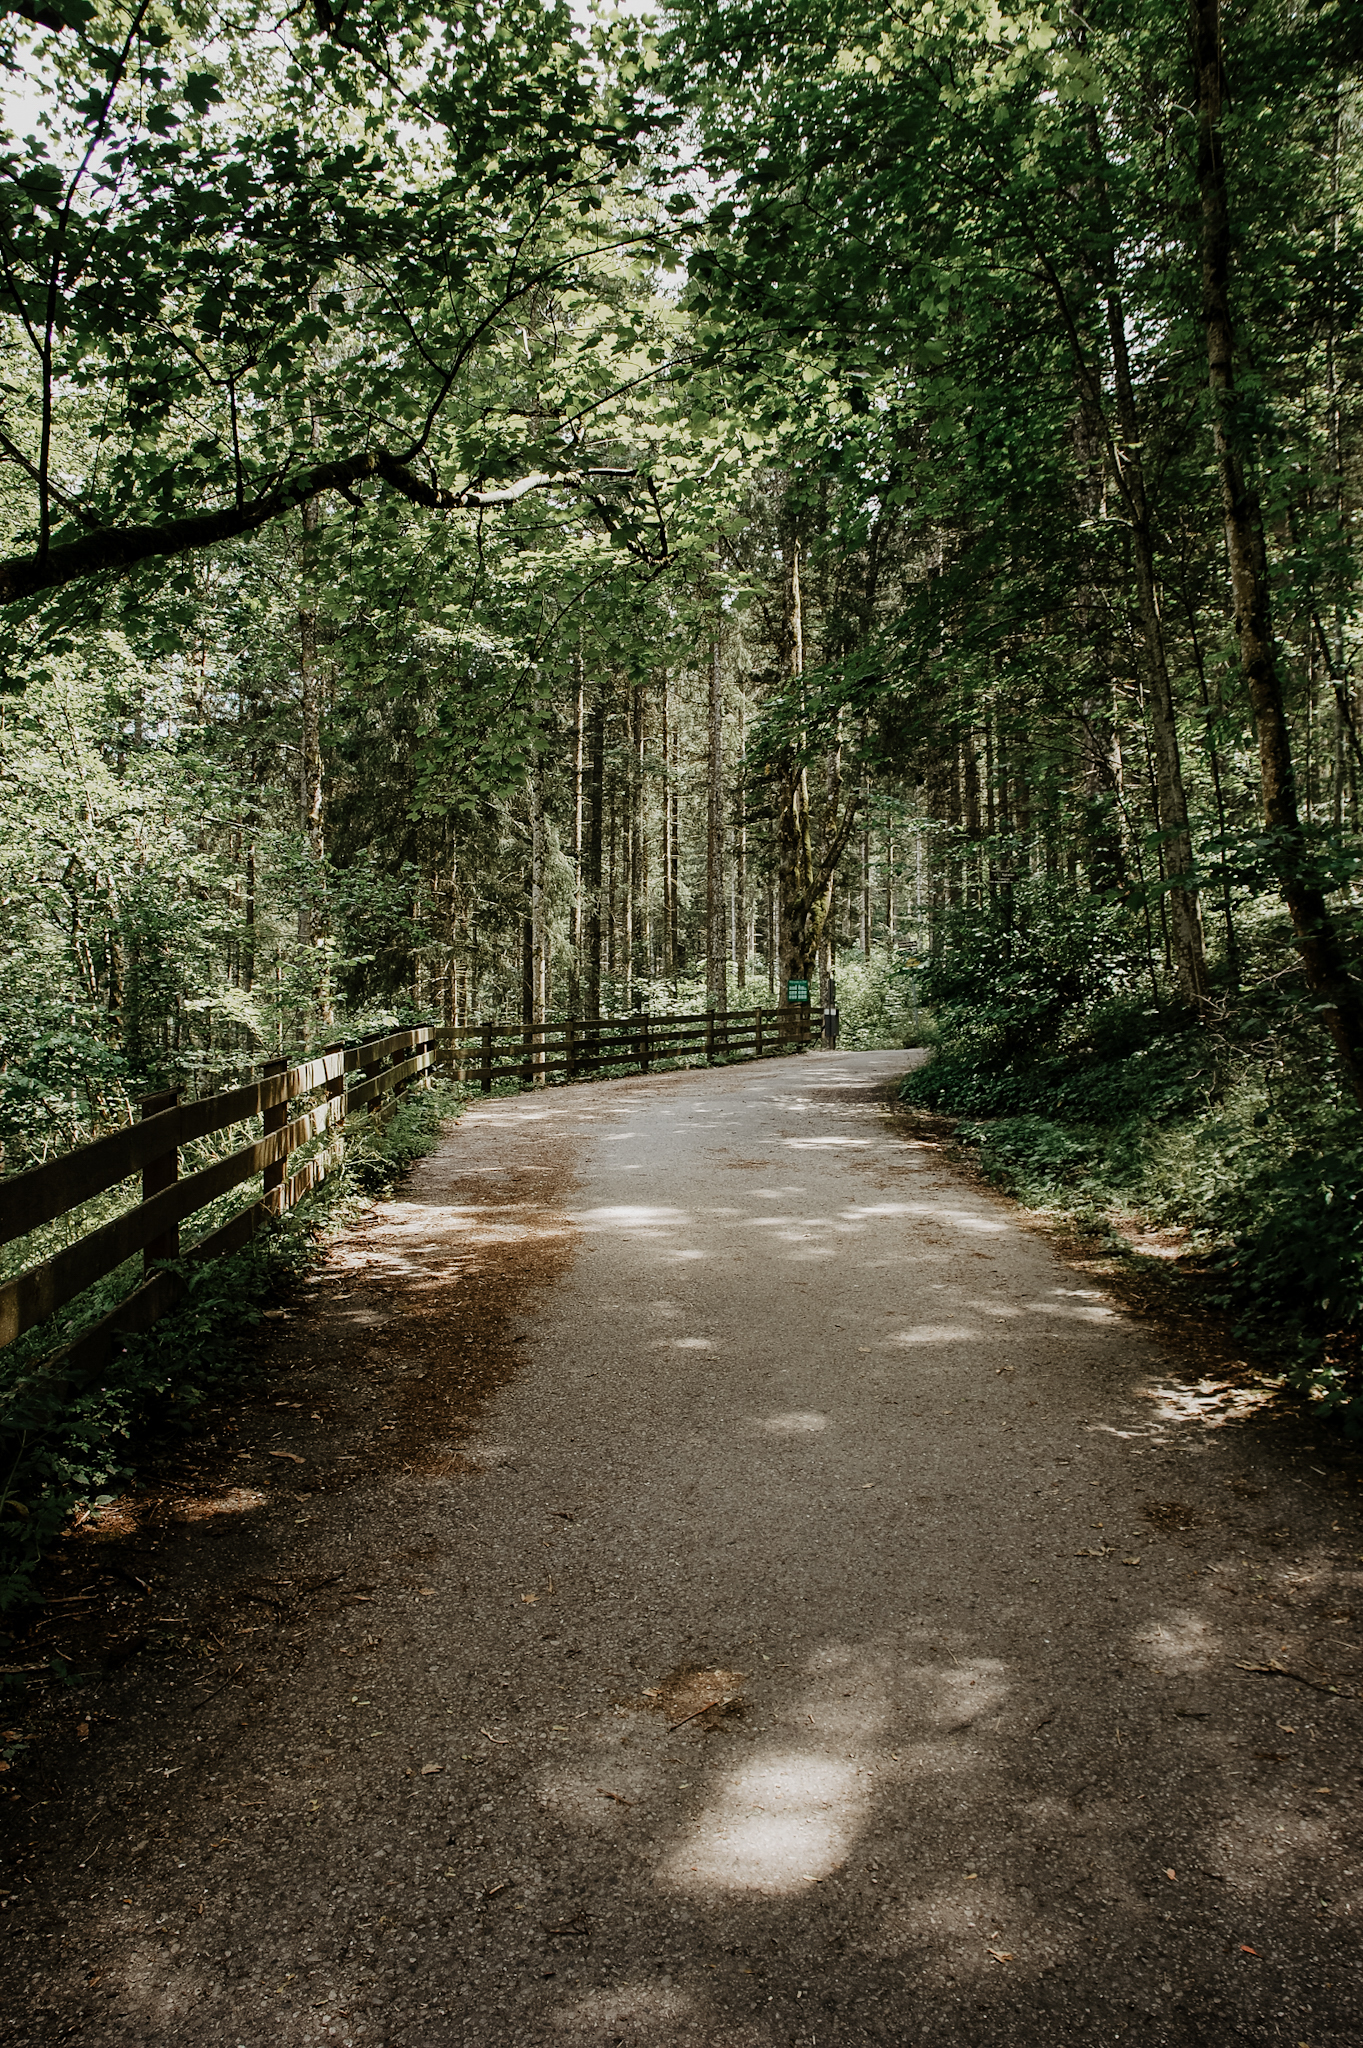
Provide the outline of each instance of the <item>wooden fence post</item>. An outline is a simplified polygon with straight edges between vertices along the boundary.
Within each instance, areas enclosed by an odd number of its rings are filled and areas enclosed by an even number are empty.
[[[642,1033],[640,1045],[640,1060],[641,1070],[646,1074],[650,1071],[651,1057],[651,1014],[645,1011],[642,1020]]]
[[[759,1060],[763,1055],[763,1010],[759,1004],[755,1014],[755,1044],[754,1057]]]
[[[577,1079],[577,1044],[576,1021],[570,1014],[564,1027],[565,1063],[565,1080],[570,1083]]]
[[[274,1215],[282,1213],[282,1189],[288,1158],[282,1157],[263,1168],[262,1191],[266,1197],[275,1195],[276,1199],[266,1204]],[[264,1136],[268,1136],[284,1128],[288,1120],[288,1105],[286,1097],[278,1104],[263,1111],[262,1123]],[[287,1059],[278,1058],[265,1063],[261,1073],[265,1080],[287,1073]]]
[[[705,1040],[705,1056],[708,1064],[713,1065],[715,1060],[715,1011],[707,1008],[706,1015]]]
[[[493,1027],[489,1022],[480,1026],[481,1048],[480,1083],[482,1095],[490,1095],[492,1087],[492,1051]]]
[[[346,1080],[343,1062],[337,1074],[326,1082],[326,1099],[329,1113],[334,1113],[331,1106],[339,1102],[341,1107],[335,1123],[328,1127],[339,1135],[342,1160],[344,1156],[344,1102],[346,1090]],[[326,1056],[344,1055],[345,1048],[343,1043],[339,1042],[323,1049]],[[328,1145],[332,1142],[329,1136]]]
[[[144,1203],[178,1181],[178,1141],[173,1138],[167,1151],[144,1165],[142,1177],[142,1199]],[[149,1273],[158,1262],[177,1259],[179,1255],[179,1228],[178,1223],[145,1246],[143,1256],[144,1273]],[[143,1098],[140,1116],[144,1119],[179,1105],[179,1089],[169,1089]]]

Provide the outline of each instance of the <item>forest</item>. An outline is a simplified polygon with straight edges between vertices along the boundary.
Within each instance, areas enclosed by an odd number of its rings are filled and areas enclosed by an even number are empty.
[[[241,0],[9,0],[0,27],[5,84],[0,241],[0,1168],[16,1173],[128,1121],[149,1091],[219,1089],[260,1064],[408,1023],[558,1020],[784,1001],[791,979],[836,986],[844,1046],[931,1045],[904,1097],[945,1117],[998,1183],[1094,1234],[1162,1231],[1292,1387],[1349,1427],[1363,1422],[1363,987],[1360,983],[1363,18],[1342,0],[921,0],[676,0],[652,14],[514,0],[305,0],[285,13]]]

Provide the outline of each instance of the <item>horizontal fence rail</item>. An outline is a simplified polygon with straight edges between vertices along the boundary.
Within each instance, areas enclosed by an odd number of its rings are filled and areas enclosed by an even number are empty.
[[[180,1300],[184,1283],[167,1262],[204,1262],[242,1248],[264,1223],[292,1208],[343,1162],[346,1120],[361,1115],[383,1122],[409,1086],[427,1087],[437,1069],[486,1094],[500,1081],[539,1088],[682,1059],[760,1058],[799,1051],[809,1042],[809,1006],[520,1025],[419,1026],[350,1047],[336,1047],[291,1067],[283,1059],[267,1063],[258,1079],[187,1104],[173,1090],[144,1100],[140,1122],[0,1181],[0,1246],[17,1240],[141,1174],[141,1200],[0,1285],[0,1349],[8,1346],[141,1252],[144,1280],[123,1302],[50,1357],[38,1369],[75,1387],[97,1374],[124,1336],[148,1328]],[[181,1224],[259,1174],[261,1193],[221,1226],[182,1247]],[[257,1121],[260,1134],[181,1177],[179,1149]],[[291,1155],[323,1136],[327,1142],[290,1174]]]
[[[658,1016],[638,1012],[628,1018],[528,1026],[485,1023],[444,1029],[440,1035],[462,1080],[488,1093],[496,1081],[510,1078],[532,1083],[560,1075],[570,1083],[606,1069],[633,1065],[645,1072],[662,1061],[703,1054],[709,1060],[736,1057],[762,1057],[792,1051],[808,1043],[809,1017],[807,1006]]]

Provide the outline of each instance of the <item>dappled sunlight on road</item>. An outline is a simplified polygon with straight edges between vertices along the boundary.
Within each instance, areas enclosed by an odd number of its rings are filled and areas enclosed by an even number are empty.
[[[814,1138],[786,1139],[784,1142],[789,1149],[810,1149],[833,1148],[849,1149],[870,1147],[874,1141],[868,1138],[860,1138],[840,1136],[824,1136]]]
[[[932,1345],[946,1343],[967,1342],[981,1337],[983,1333],[975,1326],[941,1325],[925,1325],[916,1329],[889,1333],[882,1341],[886,1344],[898,1346]]]
[[[881,1736],[892,1714],[887,1656],[881,1651],[833,1641],[806,1659],[803,1689],[781,1709],[780,1719],[793,1732],[761,1748],[757,1755],[710,1779],[706,1811],[686,1825],[660,1867],[664,1880],[681,1890],[798,1894],[843,1864],[870,1810],[872,1786],[862,1766],[865,1745]]]
[[[716,1888],[781,1893],[799,1892],[837,1867],[845,1859],[868,1804],[868,1794],[854,1765],[812,1752],[778,1750],[742,1767],[713,1795],[708,1812],[688,1830],[662,1865],[663,1878],[680,1888],[707,1892]]]
[[[1131,1650],[1135,1658],[1158,1676],[1196,1676],[1209,1669],[1215,1656],[1223,1652],[1221,1633],[1198,1610],[1185,1606],[1170,1611],[1132,1633]]]
[[[572,1221],[585,1229],[617,1227],[630,1230],[685,1227],[693,1220],[687,1212],[679,1209],[644,1205],[613,1205],[573,1213]]]
[[[1204,1380],[1195,1387],[1167,1382],[1157,1382],[1147,1390],[1146,1397],[1156,1404],[1156,1416],[1164,1422],[1197,1423],[1216,1428],[1228,1422],[1247,1418],[1271,1405],[1275,1397],[1275,1390],[1262,1384],[1248,1385]]]
[[[1047,1315],[1064,1319],[1094,1324],[1116,1322],[1118,1318],[1115,1309],[1096,1303],[1087,1303],[1080,1305],[1064,1300],[1046,1299],[1022,1304],[1024,1313],[1035,1315]]]

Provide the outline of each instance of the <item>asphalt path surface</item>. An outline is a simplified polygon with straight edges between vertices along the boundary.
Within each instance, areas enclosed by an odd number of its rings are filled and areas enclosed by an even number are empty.
[[[224,2048],[319,2042],[491,2048],[774,2048],[806,2044],[1359,2043],[1359,1514],[1328,1454],[1268,1428],[1261,1389],[1202,1377],[888,1106],[904,1053],[808,1056],[495,1100],[473,1106],[403,1192],[339,1247],[289,1330],[302,1414],[360,1332],[388,1376],[382,1403],[354,1383],[357,1479],[290,1496],[277,1459],[323,1463],[322,1439],[240,1453],[244,1478],[161,1552],[184,1597],[211,1580],[217,1526],[236,1517],[261,1582],[316,1592],[221,1626],[222,1680],[136,1663],[83,1696],[93,1735],[51,1758],[50,1800],[26,1814],[34,1844],[12,1878],[1,2039]],[[418,1416],[421,1444],[382,1470],[384,1435]],[[481,1272],[501,1322],[460,1319]]]

